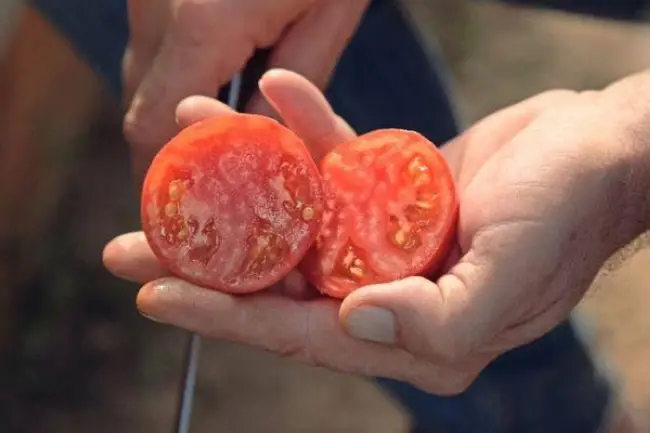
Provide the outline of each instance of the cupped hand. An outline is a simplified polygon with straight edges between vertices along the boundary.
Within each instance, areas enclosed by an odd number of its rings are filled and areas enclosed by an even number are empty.
[[[153,157],[162,145],[178,132],[174,116],[177,103],[191,95],[214,96],[248,61],[256,49],[273,47],[268,67],[280,67],[293,70],[303,75],[321,88],[325,86],[338,59],[357,26],[368,4],[368,0],[153,0],[128,0],[130,38],[123,62],[125,98],[130,105],[124,121],[124,131],[132,150],[134,168],[139,182]],[[258,93],[252,99],[246,112],[269,114],[269,108]]]
[[[105,249],[105,263],[117,276],[145,282],[137,297],[138,309],[150,318],[210,337],[242,342],[310,363],[349,373],[386,377],[409,382],[427,391],[439,394],[453,394],[464,390],[489,362],[500,354],[543,335],[568,316],[610,254],[645,228],[630,206],[631,180],[628,169],[637,135],[628,133],[629,111],[603,93],[557,91],[539,95],[487,117],[443,148],[457,179],[461,203],[458,243],[443,276],[435,282],[417,277],[361,288],[342,301],[321,298],[302,300],[272,291],[240,297],[207,290],[167,275],[154,258],[141,232],[124,235],[113,240]],[[262,78],[261,90],[291,128],[301,135],[317,157],[354,133],[332,111],[319,91],[303,77],[284,71],[273,71]],[[228,110],[221,103],[203,98],[190,98],[178,106],[178,117],[183,125]],[[296,292],[305,288],[297,273],[287,280]]]

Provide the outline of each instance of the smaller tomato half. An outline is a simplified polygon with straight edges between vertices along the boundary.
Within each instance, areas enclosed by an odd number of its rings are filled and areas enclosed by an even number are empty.
[[[162,148],[153,161],[146,176],[142,192],[141,217],[144,232],[154,253],[172,273],[202,286],[230,293],[248,293],[266,288],[278,281],[297,265],[317,236],[321,221],[323,206],[322,184],[317,167],[303,142],[289,129],[269,117],[245,114],[232,114],[208,119],[187,127]]]
[[[382,129],[368,133],[337,147],[321,161],[321,173],[324,182],[325,204],[322,229],[316,241],[301,264],[301,271],[321,292],[332,297],[343,298],[360,286],[390,281],[416,275],[429,275],[441,265],[454,241],[458,207],[458,203],[453,176],[443,156],[431,142],[418,133],[400,129]]]

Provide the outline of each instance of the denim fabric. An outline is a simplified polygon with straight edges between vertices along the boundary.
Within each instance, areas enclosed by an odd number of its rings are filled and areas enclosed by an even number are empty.
[[[442,65],[437,63],[433,52],[429,53],[424,50],[410,26],[392,1],[375,1],[360,25],[356,34],[344,52],[327,91],[326,96],[338,114],[348,121],[357,132],[362,133],[375,129],[391,127],[416,130],[438,145],[445,142],[457,135],[459,127],[455,118],[450,98],[441,78],[445,71]]]
[[[489,366],[466,392],[459,396],[446,398],[429,395],[405,384],[380,378],[378,383],[409,410],[413,417],[414,432],[423,433],[563,433],[595,433],[605,411],[610,393],[609,385],[598,370],[568,321],[534,343],[506,354]],[[443,79],[444,70],[434,57],[425,53],[414,34],[392,2],[380,0],[373,3],[354,38],[344,53],[326,94],[337,112],[359,132],[385,127],[407,128],[419,131],[435,143],[443,143],[457,134],[458,127]],[[127,29],[124,0],[34,0],[35,5],[71,39],[82,57],[104,77],[116,93],[120,91],[120,60],[127,38]]]
[[[570,322],[566,322],[540,340],[527,346],[506,353],[487,367],[469,389],[459,396],[447,397],[434,397],[402,383],[379,378],[379,384],[399,401],[403,402],[414,415],[414,433],[593,433],[598,431],[607,412],[612,392],[607,377],[594,365],[590,356],[576,336],[575,331]]]

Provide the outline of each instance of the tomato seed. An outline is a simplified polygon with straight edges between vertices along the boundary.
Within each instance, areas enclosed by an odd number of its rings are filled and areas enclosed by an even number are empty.
[[[308,206],[302,209],[302,219],[306,221],[311,221],[315,216],[315,212],[313,208]]]
[[[168,191],[169,197],[171,201],[177,201],[181,198],[182,192],[182,181],[178,180],[173,180],[175,181],[170,182]]]
[[[417,156],[411,160],[407,168],[408,172],[412,177],[413,186],[417,187],[425,185],[430,183],[432,179],[430,175],[430,170],[421,157]]]
[[[399,229],[395,232],[394,236],[394,240],[398,246],[403,246],[406,244],[407,240],[407,235],[405,231],[401,229]]]
[[[184,227],[180,229],[177,234],[177,239],[181,241],[183,241],[187,239],[189,235],[188,229]]]
[[[361,279],[364,277],[364,271],[362,268],[356,267],[353,267],[349,268],[349,271],[352,276],[360,280]]]
[[[429,184],[431,181],[431,177],[427,174],[423,173],[415,177],[414,182],[414,186],[417,187]]]
[[[166,216],[170,218],[174,216],[178,213],[178,206],[174,203],[167,203],[165,206],[164,211]]]
[[[256,237],[250,251],[248,261],[244,266],[245,272],[260,272],[272,268],[281,259],[286,248],[282,238],[277,235],[272,233],[268,233]]]
[[[353,248],[349,248],[343,258],[342,263],[345,268],[350,268],[350,267],[356,259],[356,257],[352,249]]]

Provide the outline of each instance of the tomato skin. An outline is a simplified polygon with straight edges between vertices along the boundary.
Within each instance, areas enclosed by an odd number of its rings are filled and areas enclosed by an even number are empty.
[[[142,226],[148,242],[157,258],[175,275],[199,285],[228,293],[249,293],[265,289],[280,280],[296,266],[315,239],[320,227],[323,208],[322,184],[317,167],[303,142],[290,130],[271,118],[248,114],[234,114],[207,119],[184,129],[157,153],[146,175],[142,191],[141,214]]]
[[[453,176],[443,156],[433,144],[417,132],[398,129],[380,129],[368,133],[338,146],[321,161],[320,169],[324,184],[325,206],[321,231],[316,241],[300,265],[301,272],[322,294],[341,299],[361,286],[392,281],[414,275],[430,276],[441,267],[455,240],[459,204]]]

